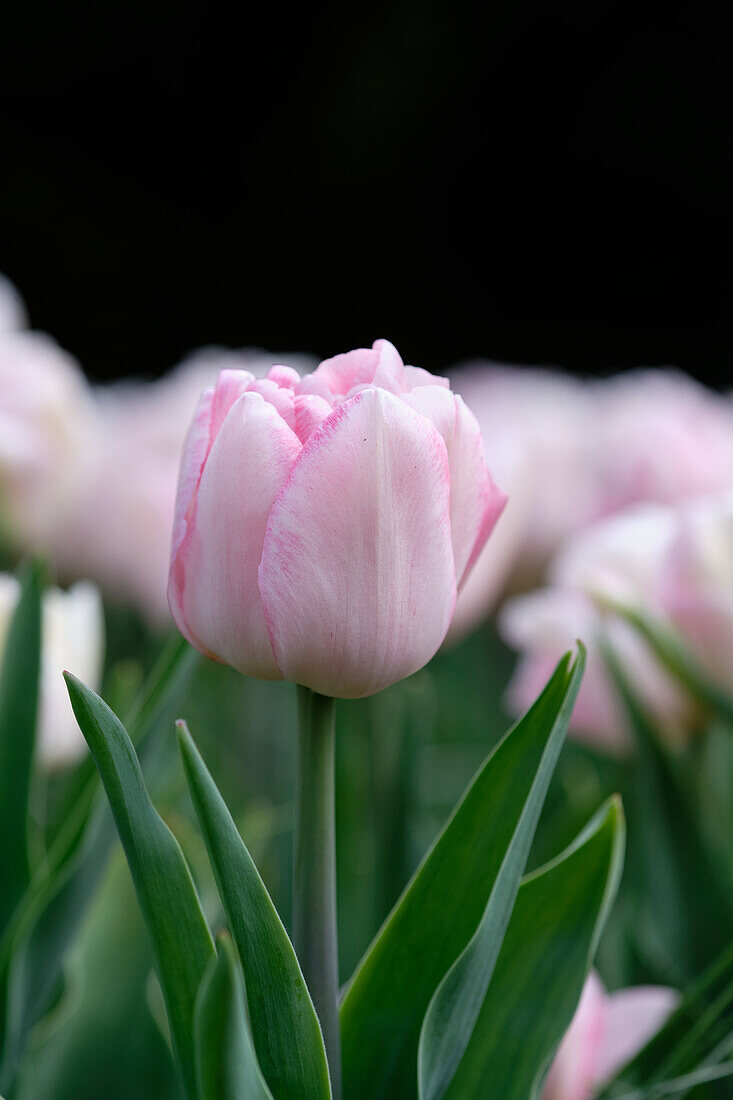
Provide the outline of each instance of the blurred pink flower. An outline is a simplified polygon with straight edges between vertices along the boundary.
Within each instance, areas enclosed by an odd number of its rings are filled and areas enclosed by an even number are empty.
[[[586,450],[586,428],[590,413],[590,400],[584,383],[558,372],[480,363],[460,367],[451,374],[452,387],[462,395],[480,423],[489,467],[508,494],[508,506],[489,549],[482,554],[458,601],[451,636],[461,636],[485,616],[505,591],[525,588],[539,578],[549,556],[568,533],[581,527],[592,513],[592,487]]]
[[[60,518],[66,513],[75,494],[88,445],[93,420],[91,393],[79,365],[49,337],[41,333],[22,331],[0,332],[0,523],[11,540],[23,547],[48,549]]]
[[[577,534],[557,556],[550,569],[550,587],[508,600],[500,614],[499,625],[504,638],[521,654],[508,690],[508,702],[517,712],[529,706],[560,656],[580,637],[588,648],[587,666],[571,721],[572,731],[609,750],[624,749],[630,738],[624,714],[598,644],[601,632],[636,692],[668,736],[677,737],[689,722],[692,707],[682,690],[664,672],[634,628],[616,616],[604,614],[602,604],[610,599],[660,610],[659,583],[661,565],[672,544],[678,517],[674,509],[660,505],[641,505]]]
[[[693,496],[733,487],[733,413],[725,400],[680,371],[647,369],[628,372],[590,385],[590,390],[597,411],[590,426],[593,436],[595,491],[594,518],[616,512],[638,502],[674,503]]]
[[[256,677],[288,679],[332,696],[357,697],[373,693],[423,667],[441,644],[453,613],[457,591],[492,529],[505,502],[486,468],[478,424],[461,399],[452,395],[447,381],[403,364],[393,345],[379,340],[372,349],[360,349],[322,362],[315,372],[301,378],[294,370],[276,365],[260,380],[247,371],[224,371],[200,401],[183,453],[172,547],[169,599],[178,627],[198,649]]]
[[[709,676],[718,681],[723,688],[733,692],[733,491],[701,498],[680,510],[674,538],[660,568],[659,584],[660,602],[663,612],[681,635]]]
[[[642,986],[607,993],[596,973],[592,971],[586,981],[577,1010],[553,1061],[542,1092],[542,1100],[591,1100],[600,1087],[612,1079],[646,1044],[661,1028],[680,1002],[677,992],[666,987]]]

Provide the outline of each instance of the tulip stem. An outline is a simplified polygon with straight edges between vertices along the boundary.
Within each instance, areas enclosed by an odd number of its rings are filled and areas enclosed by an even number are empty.
[[[299,718],[299,749],[298,782],[295,813],[293,922],[294,946],[320,1022],[329,1063],[333,1099],[341,1100],[341,1067],[338,1007],[338,971],[336,885],[334,754],[335,745],[334,700],[299,685],[298,690]]]

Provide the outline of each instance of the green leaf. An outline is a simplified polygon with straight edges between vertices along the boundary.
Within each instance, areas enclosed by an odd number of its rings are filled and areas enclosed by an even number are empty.
[[[673,1076],[677,1077],[696,1071],[701,1064],[709,1064],[719,1049],[721,1060],[728,1052],[724,1046],[733,1036],[733,943],[685,993],[681,1003],[663,1027],[605,1089],[603,1095],[613,1096],[628,1092],[633,1086],[649,1088]]]
[[[629,846],[629,872],[636,877],[639,908],[635,924],[642,948],[658,960],[664,982],[680,989],[707,967],[728,944],[733,920],[733,893],[725,890],[726,880],[718,877],[718,866],[702,834],[689,797],[688,785],[678,772],[676,764],[631,687],[611,647],[602,642],[602,650],[636,737],[638,758],[635,769],[635,796],[628,809],[634,824]]]
[[[65,990],[58,1005],[34,1027],[13,1086],[13,1100],[128,1100],[132,1097],[180,1100],[178,1077],[170,1050],[145,1002],[153,963],[150,944],[123,852],[118,846],[108,863],[101,882],[67,957]]]
[[[561,661],[538,700],[488,757],[401,897],[355,973],[341,1006],[342,1055],[345,1095],[366,1100],[391,1097],[403,1100],[416,1095],[418,1043],[421,1025],[436,987],[475,934],[544,759],[555,754],[563,738],[582,673],[584,655],[583,650],[571,670],[569,654]]]
[[[149,797],[132,743],[120,721],[98,696],[68,672],[65,676],[75,714],[100,772],[130,868],[139,902],[152,941],[177,1056],[191,1100],[196,1099],[193,1017],[196,994],[205,970],[215,951],[189,870],[178,843],[155,809]]]
[[[205,840],[220,895],[241,960],[246,982],[249,1013],[255,1046],[262,1070],[275,1097],[305,1100],[330,1097],[328,1068],[320,1026],[294,951],[283,925],[229,812],[184,723],[178,722],[178,738],[187,781]]]
[[[570,690],[553,726],[489,895],[483,914],[474,935],[443,978],[432,997],[422,1025],[418,1053],[418,1093],[424,1100],[434,1100],[443,1095],[467,1047],[488,988],[520,884],[539,817],[560,752],[576,694]],[[518,757],[524,747],[515,738],[503,749],[506,755],[511,747]],[[574,673],[578,686],[582,675],[582,660]]]
[[[445,1095],[452,1100],[469,1100],[486,1094],[486,1083],[491,1081],[491,1095],[507,1100],[534,1100],[557,1047],[574,1014],[601,933],[616,892],[622,868],[625,831],[620,799],[614,797],[599,811],[569,849],[550,864],[524,878],[489,988],[463,1059]]]
[[[39,688],[41,640],[41,602],[42,586],[39,566],[31,566],[24,571],[20,597],[9,626],[0,678],[0,838],[0,884],[0,932],[5,928],[30,879],[28,848],[28,800],[35,738]]]
[[[230,939],[225,935],[218,938],[219,957],[212,960],[204,976],[196,1001],[195,1020],[197,1075],[200,1100],[272,1100],[272,1095],[262,1075],[257,1059],[249,1027],[240,970]]]
[[[0,1087],[9,1087],[31,1026],[41,1017],[60,981],[65,955],[79,928],[96,889],[116,837],[114,823],[91,759],[92,774],[51,845],[44,861],[26,891],[0,941],[0,997],[9,1010],[1,1028]],[[133,711],[132,732],[143,753],[154,747],[155,736],[161,731],[164,717],[197,655],[186,645],[175,640],[166,646],[142,689]]]

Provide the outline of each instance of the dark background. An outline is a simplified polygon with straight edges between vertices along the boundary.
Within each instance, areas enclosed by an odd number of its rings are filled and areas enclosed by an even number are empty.
[[[518,362],[553,362],[579,371],[602,372],[639,364],[676,363],[706,381],[729,385],[733,332],[729,322],[733,241],[733,139],[729,106],[730,38],[723,20],[695,5],[657,10],[599,2],[394,3],[386,5],[240,8],[227,14],[213,5],[20,3],[5,7],[0,45],[0,265],[25,295],[34,325],[52,332],[97,377],[163,371],[192,347],[210,342],[331,353],[388,336],[408,360],[435,369],[478,354]]]

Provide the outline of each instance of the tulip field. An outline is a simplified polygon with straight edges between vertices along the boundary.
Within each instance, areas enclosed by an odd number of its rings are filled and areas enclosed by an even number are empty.
[[[663,1100],[725,1100],[733,1095],[733,399],[673,370],[641,369],[595,379],[480,360],[425,368],[385,339],[320,360],[309,353],[199,348],[159,378],[93,385],[78,361],[49,335],[31,329],[19,291],[0,276],[0,1100]]]

